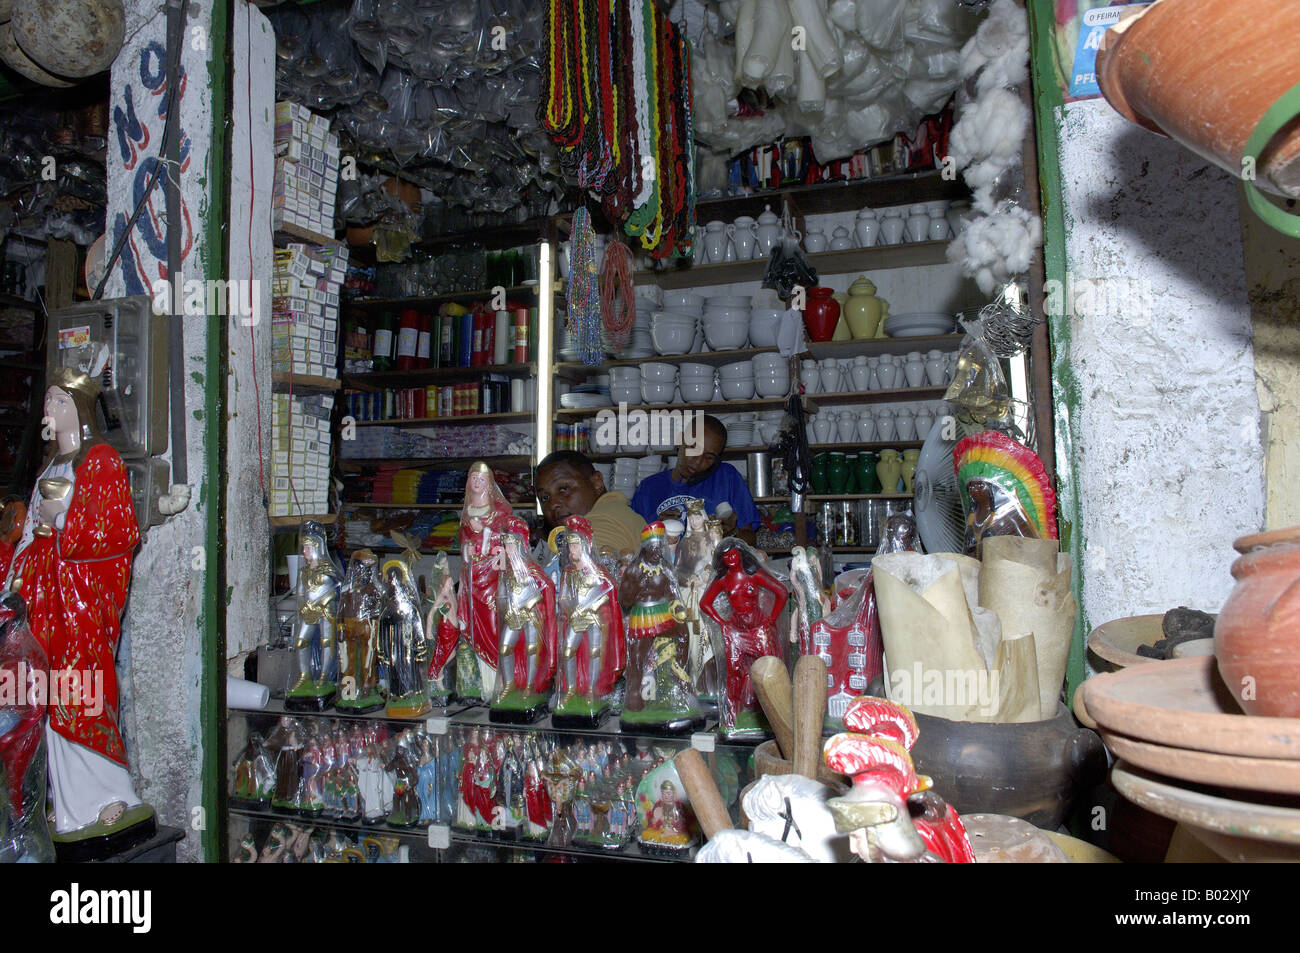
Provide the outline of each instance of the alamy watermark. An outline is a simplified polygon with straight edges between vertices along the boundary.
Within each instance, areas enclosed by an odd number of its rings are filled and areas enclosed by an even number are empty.
[[[938,707],[976,709],[983,717],[990,717],[997,713],[1000,701],[1000,687],[999,672],[980,669],[947,669],[925,668],[918,659],[910,669],[898,668],[889,672],[889,699],[906,707]]]
[[[228,280],[184,279],[179,275],[177,282],[176,300],[174,310],[172,302],[172,284],[161,278],[152,285],[152,308],[155,315],[179,314],[188,317],[226,316],[239,318],[244,327],[256,326],[260,320],[261,300],[260,279],[232,279]]]
[[[604,448],[624,446],[680,447],[693,456],[703,453],[704,411],[628,409],[627,402],[620,402],[617,410],[603,409],[597,413],[593,438],[595,445]]]
[[[1080,278],[1067,272],[1065,282],[1053,279],[1044,282],[1044,312],[1050,317],[1075,316],[1118,318],[1141,325],[1151,322],[1155,312],[1155,295],[1149,279],[1136,277]]]
[[[70,668],[56,671],[30,667],[21,659],[16,666],[0,669],[0,708],[22,705],[37,705],[49,708],[81,708],[89,717],[96,717],[104,711],[104,670],[82,670]]]

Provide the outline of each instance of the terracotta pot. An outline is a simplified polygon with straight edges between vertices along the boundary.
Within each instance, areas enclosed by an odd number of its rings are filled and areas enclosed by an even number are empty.
[[[811,341],[822,342],[830,341],[835,333],[840,312],[840,305],[833,299],[833,289],[818,287],[809,290],[803,316]]]
[[[1230,568],[1237,584],[1220,612],[1215,629],[1215,643],[1220,675],[1244,711],[1253,716],[1300,717],[1300,526],[1239,538],[1233,546],[1241,555]]]
[[[1216,0],[1162,0],[1107,31],[1095,64],[1101,92],[1115,109],[1132,122],[1169,137],[1240,178],[1243,172],[1241,159],[1246,142],[1267,109],[1300,80],[1300,59],[1280,37],[1293,36],[1300,23],[1295,0],[1254,0],[1245,7]],[[1300,196],[1300,129],[1293,122],[1259,157],[1255,182],[1260,188],[1292,197]]]
[[[1103,745],[1097,733],[1077,725],[1065,705],[1059,705],[1055,718],[1028,723],[993,723],[961,722],[914,712],[920,735],[910,751],[918,773],[932,777],[935,791],[960,813],[998,813],[1022,818],[1039,827],[1054,831],[1061,823],[1076,796],[1105,778],[1106,760]]]

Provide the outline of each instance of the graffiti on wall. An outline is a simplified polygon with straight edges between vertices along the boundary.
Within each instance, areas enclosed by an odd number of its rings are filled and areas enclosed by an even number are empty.
[[[117,242],[126,228],[131,212],[140,202],[159,167],[165,163],[160,151],[170,95],[167,87],[165,46],[153,40],[140,51],[136,76],[130,76],[117,95],[113,110],[118,156],[123,168],[131,177],[131,200],[115,214],[111,230],[113,244]],[[160,176],[122,250],[120,265],[127,295],[148,294],[157,281],[167,279],[166,224],[164,189],[166,171]],[[181,191],[181,263],[187,260],[194,246],[190,209]],[[180,136],[178,179],[190,168],[191,139],[182,126]],[[183,65],[175,98],[177,109],[185,93],[187,79]],[[139,86],[132,82],[138,76]]]

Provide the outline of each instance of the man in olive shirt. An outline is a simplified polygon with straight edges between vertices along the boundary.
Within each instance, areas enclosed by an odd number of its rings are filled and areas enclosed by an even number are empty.
[[[645,521],[630,508],[627,498],[622,493],[606,491],[603,477],[587,457],[577,451],[555,451],[542,460],[536,471],[536,493],[549,531],[570,515],[584,516],[593,527],[593,541],[596,548],[604,547],[616,553],[637,551]]]

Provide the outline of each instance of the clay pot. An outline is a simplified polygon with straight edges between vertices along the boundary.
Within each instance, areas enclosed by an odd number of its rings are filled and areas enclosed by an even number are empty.
[[[864,339],[873,337],[880,323],[882,310],[881,301],[875,294],[877,286],[863,275],[850,286],[847,301],[843,307],[844,314],[853,338]]]
[[[829,342],[835,333],[840,313],[840,305],[832,298],[833,292],[832,288],[817,287],[809,289],[803,315],[805,324],[812,342]]]
[[[934,790],[961,814],[994,813],[1019,817],[1039,827],[1054,831],[1061,823],[1077,795],[1104,779],[1107,765],[1104,747],[1096,732],[1077,726],[1066,706],[1059,704],[1055,718],[1036,722],[1016,723],[961,722],[914,712],[920,735],[910,751],[917,773],[933,778]]]
[[[1243,710],[1253,716],[1300,717],[1300,526],[1243,537],[1233,544],[1241,555],[1230,568],[1237,584],[1223,606],[1215,626],[1215,641],[1219,672]]]
[[[780,750],[775,740],[768,740],[757,746],[754,753],[754,759],[756,779],[768,775],[781,775],[794,773],[793,762],[780,757]],[[849,778],[832,771],[823,762],[818,765],[818,776],[816,780],[833,788],[839,793],[844,793],[849,788]]]
[[[1247,140],[1267,109],[1300,79],[1300,62],[1281,37],[1293,34],[1297,23],[1295,0],[1252,0],[1248,10],[1217,0],[1164,0],[1108,30],[1096,58],[1097,79],[1102,93],[1117,111],[1134,123],[1167,136],[1238,177],[1242,175],[1241,159]],[[1292,122],[1259,157],[1255,183],[1262,189],[1292,197],[1300,195],[1300,129]]]

